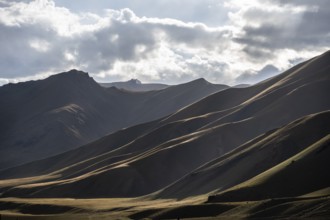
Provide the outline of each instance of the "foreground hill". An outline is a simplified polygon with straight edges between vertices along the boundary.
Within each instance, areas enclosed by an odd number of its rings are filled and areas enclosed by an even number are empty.
[[[277,76],[253,86],[245,88],[231,88],[215,93],[176,112],[168,117],[125,129],[106,136],[99,140],[74,150],[53,157],[5,170],[0,173],[1,178],[6,179],[0,182],[4,196],[35,197],[65,197],[84,198],[107,197],[128,197],[141,196],[161,190],[150,198],[183,198],[194,195],[208,194],[215,190],[219,192],[249,179],[277,165],[302,151],[325,136],[329,131],[329,112],[321,113],[330,109],[330,101],[326,96],[330,91],[329,83],[330,53],[326,53],[300,64]],[[201,85],[205,80],[198,80],[190,83]]]
[[[10,84],[0,87],[0,110],[0,168],[2,169],[47,157],[56,154],[69,150],[99,138],[107,134],[129,126],[157,119],[165,116],[208,95],[229,87],[224,85],[213,85],[202,79],[179,85],[169,87],[160,91],[140,92],[138,93],[120,90],[115,88],[103,88],[84,72],[72,70],[71,71],[55,75],[43,80],[14,84]]]
[[[322,171],[326,164],[317,163],[326,163],[320,159],[328,157],[326,152],[330,131],[330,111],[326,111],[320,113],[309,115],[299,119],[281,128],[273,130],[261,135],[230,152],[200,167],[176,182],[157,193],[155,196],[159,198],[181,198],[208,193],[220,192],[252,178],[260,180],[251,180],[254,184],[259,186],[253,191],[251,186],[247,186],[246,191],[250,193],[244,196],[240,185],[237,186],[237,193],[236,197],[228,193],[224,193],[228,196],[222,201],[237,201],[265,199],[289,196],[298,196],[322,189],[329,186],[330,177],[327,173]],[[270,177],[262,177],[268,182],[273,184],[268,191],[258,191],[260,186],[261,176],[268,175],[273,170],[279,173],[286,172],[284,169],[298,166],[298,160],[304,152],[316,146],[320,148],[318,152],[324,151],[324,153],[316,154],[315,158],[318,162],[301,162],[306,169],[299,168],[290,174],[293,182],[289,184],[289,179],[272,181]],[[295,195],[292,187],[306,190]],[[314,178],[307,178],[307,172],[299,172],[299,169],[306,171],[310,174],[317,176]],[[298,179],[304,176],[308,179]],[[282,166],[284,170],[278,169]],[[304,182],[304,184],[297,184],[300,182]],[[283,195],[279,196],[281,192]],[[261,195],[264,197],[257,197]]]
[[[308,194],[312,194],[316,192],[329,192],[330,180],[329,174],[322,170],[326,167],[329,167],[330,145],[330,135],[327,135],[307,147],[302,151],[264,172],[260,173],[260,174],[217,195],[212,196],[211,201],[237,201],[260,200],[273,198],[294,197],[303,196]]]
[[[292,219],[297,218],[321,218],[328,219],[330,215],[330,176],[326,168],[329,167],[330,101],[327,96],[330,92],[330,52],[326,52],[261,83],[245,88],[231,88],[214,93],[200,100],[187,105],[169,116],[133,126],[114,132],[86,145],[51,157],[0,171],[0,191],[1,195],[0,206],[6,213],[31,214],[35,217],[41,214],[55,214],[54,218],[83,218],[88,213],[98,218],[165,219],[190,218],[194,217],[231,219],[252,218]],[[171,89],[173,99],[184,88],[189,88],[193,85],[207,84],[204,79],[200,79]],[[164,90],[160,90],[152,103],[160,102]],[[126,92],[113,88],[109,89],[118,93]]]

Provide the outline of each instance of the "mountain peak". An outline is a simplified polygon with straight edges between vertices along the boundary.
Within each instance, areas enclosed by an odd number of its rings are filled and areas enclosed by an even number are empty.
[[[90,75],[86,72],[81,71],[74,69],[71,70],[66,72],[59,73],[54,75],[52,75],[45,80],[48,84],[45,85],[57,87],[60,85],[64,88],[64,86],[71,90],[73,85],[75,87],[84,88],[99,87],[99,84],[95,82],[93,78],[89,76]]]
[[[63,72],[53,75],[50,76],[49,79],[56,80],[84,80],[88,79],[88,80],[92,79],[87,72],[80,71],[80,70],[73,69],[66,72]]]
[[[89,74],[87,72],[79,71],[81,70],[72,69],[66,72],[62,72],[58,74],[52,76],[58,77],[65,76],[80,76],[89,77]]]
[[[129,79],[131,80],[127,81],[128,83],[138,85],[142,84],[142,82],[140,80],[136,79]]]
[[[87,74],[88,76],[88,73],[80,70],[74,69],[69,70],[67,73],[74,74]]]
[[[205,82],[210,83],[204,78],[200,78],[196,79],[196,81]]]
[[[188,83],[199,84],[205,84],[203,85],[208,84],[212,84],[209,82],[204,78],[200,78],[196,79]]]

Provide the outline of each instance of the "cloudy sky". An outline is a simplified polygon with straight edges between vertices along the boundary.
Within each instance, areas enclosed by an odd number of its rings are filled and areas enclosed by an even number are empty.
[[[89,72],[96,80],[102,82],[127,80],[133,78],[137,78],[145,82],[179,83],[202,77],[214,83],[234,84],[241,83],[253,83],[278,73],[302,61],[324,52],[330,48],[330,5],[328,0],[298,0],[294,1],[276,0],[231,0],[225,1],[213,0],[65,0],[0,0],[0,84],[44,78],[50,75],[74,68]]]

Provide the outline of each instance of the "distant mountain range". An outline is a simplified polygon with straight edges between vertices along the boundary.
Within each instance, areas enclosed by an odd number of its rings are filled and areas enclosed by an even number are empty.
[[[8,155],[30,149],[47,152],[58,146],[65,146],[57,141],[58,137],[40,138],[59,133],[64,141],[67,135],[73,140],[83,132],[83,137],[90,135],[89,141],[103,132],[93,133],[101,124],[105,130],[113,132],[87,144],[56,155],[0,171],[0,191],[7,202],[9,197],[32,198],[126,198],[126,203],[136,204],[131,206],[119,205],[113,209],[117,214],[134,219],[166,219],[195,217],[242,218],[250,217],[261,218],[330,217],[330,175],[327,169],[330,165],[330,81],[330,51],[321,55],[299,64],[276,76],[249,87],[232,88],[222,85],[213,85],[202,79],[156,91],[137,93],[113,88],[105,89],[99,86],[86,74],[75,71],[54,76],[42,81],[0,87],[0,100],[8,102],[8,110],[2,113],[2,130],[7,132],[0,140],[8,140],[3,137],[15,137],[11,143],[19,143],[20,137],[32,142],[17,146],[3,144],[1,155]],[[35,128],[51,132],[39,136],[42,145],[35,145],[29,135]],[[78,86],[66,79],[57,84],[48,81],[82,74]],[[7,209],[21,210],[19,203],[10,206],[3,206]],[[34,107],[41,103],[48,103],[42,107],[38,114]],[[51,84],[59,90],[47,94]],[[78,127],[79,121],[86,122],[88,128]],[[17,120],[15,131],[8,128]],[[166,201],[171,201],[174,205],[162,206]],[[52,112],[57,120],[47,118]],[[12,104],[7,100],[15,100],[19,105]],[[149,201],[158,206],[144,205]],[[61,133],[65,128],[73,133]],[[66,126],[56,127],[58,121]],[[18,164],[19,157],[11,157]],[[68,88],[75,88],[72,94]],[[76,117],[69,117],[73,111]],[[34,214],[32,209],[26,213]],[[59,113],[66,112],[65,116]]]
[[[149,91],[158,90],[164,89],[169,87],[169,85],[156,83],[143,83],[137,79],[131,79],[131,80],[123,82],[102,83],[100,83],[100,85],[107,88],[111,87],[115,87],[119,89],[122,89],[130,91],[141,92]]]
[[[130,79],[132,80],[116,82],[104,83],[99,83],[101,86],[106,88],[115,87],[119,89],[124,90],[135,92],[143,92],[150,91],[161,90],[170,87],[170,85],[163,84],[157,83],[142,83],[140,80],[136,79]],[[249,84],[238,84],[234,86],[231,87],[234,88],[243,88],[248,87],[251,85]]]
[[[169,87],[160,91],[138,92],[140,93],[117,89],[116,87],[104,88],[94,81],[88,74],[81,71],[72,70],[70,71],[54,75],[44,80],[5,85],[0,88],[0,112],[0,168],[4,168],[43,158],[69,150],[97,139],[105,135],[123,128],[164,117],[210,94],[228,88],[228,86],[211,84],[202,78],[188,83]]]

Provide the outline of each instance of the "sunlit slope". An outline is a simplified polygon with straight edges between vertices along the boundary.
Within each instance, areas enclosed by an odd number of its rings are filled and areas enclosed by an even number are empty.
[[[272,168],[294,156],[320,140],[330,133],[330,112],[326,111],[317,114],[309,115],[295,121],[284,127],[266,133],[260,136],[228,153],[200,167],[173,184],[165,188],[154,196],[158,198],[183,198],[195,195],[208,194],[213,194],[216,192],[220,192],[236,185],[256,176],[265,171]],[[320,167],[319,173],[323,172],[326,176],[326,171]]]
[[[2,190],[6,196],[42,197],[75,197],[79,198],[110,197],[124,197],[141,196],[158,191],[174,183],[192,173],[203,165],[222,157],[227,157],[226,153],[256,143],[274,132],[273,130],[287,125],[293,121],[311,114],[316,114],[330,109],[330,101],[326,95],[330,94],[329,79],[329,63],[330,54],[328,52],[296,66],[280,75],[248,88],[234,88],[220,91],[182,109],[168,117],[125,129],[82,147],[56,156],[0,172],[0,176],[7,178],[34,177],[38,179],[20,181],[16,180],[14,185],[8,185]],[[209,192],[207,190],[219,190],[227,188],[246,180],[292,156],[305,146],[303,144],[287,153],[285,149],[275,148],[282,157],[275,155],[274,161],[268,159],[270,154],[267,150],[262,154],[251,154],[251,158],[257,158],[261,164],[264,157],[266,167],[255,164],[257,169],[247,166],[239,167],[235,169],[250,169],[255,172],[241,172],[241,177],[237,179],[226,178],[223,183],[216,187],[219,182],[211,182],[214,178],[206,179],[203,187],[189,192],[181,191],[167,194],[163,196],[180,197]],[[295,136],[287,141],[299,142],[299,137],[306,134],[298,130]],[[326,126],[316,125],[314,129],[321,129],[317,134],[323,134],[328,131]],[[197,80],[190,83],[204,84],[205,80]],[[281,141],[281,134],[274,141]],[[42,180],[37,176],[42,175]]]

